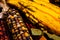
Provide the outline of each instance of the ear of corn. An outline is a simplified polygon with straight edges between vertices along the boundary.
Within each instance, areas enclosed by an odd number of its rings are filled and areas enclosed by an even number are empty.
[[[31,36],[30,35],[26,26],[23,21],[22,17],[20,16],[19,12],[14,9],[9,9],[8,13],[7,24],[8,22],[8,27],[13,36],[13,39],[16,40],[32,40]]]
[[[21,1],[16,0],[18,1],[15,5],[15,1],[14,3],[12,2],[10,1],[12,0],[9,1],[7,2],[18,7],[19,8],[23,7],[24,10],[26,10],[26,11],[22,11],[26,13],[26,16],[32,18],[34,20],[35,18],[35,20],[37,23],[40,22],[39,25],[41,22],[44,26],[45,25],[57,34],[60,34],[60,8],[59,7],[52,4],[48,2],[43,1],[41,0],[42,1],[38,0],[32,0],[34,1],[26,0],[19,0]],[[18,4],[19,6],[17,6]],[[20,2],[20,5],[19,4]],[[31,11],[32,10],[34,11]],[[28,15],[27,16],[27,14],[28,14]],[[31,16],[28,16],[29,15]],[[37,20],[38,21],[36,21],[36,20]]]
[[[0,40],[10,40],[9,38],[9,34],[8,36],[7,31],[5,27],[6,27],[5,22],[4,21],[0,19]]]

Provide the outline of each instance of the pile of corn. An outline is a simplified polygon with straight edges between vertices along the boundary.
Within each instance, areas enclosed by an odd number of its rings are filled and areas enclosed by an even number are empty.
[[[54,39],[55,40],[60,39],[60,37],[58,36],[57,36],[58,35],[60,35],[60,7],[55,5],[50,2],[50,0],[5,0],[7,1],[3,0],[5,5],[2,5],[2,8],[0,8],[1,9],[0,12],[0,16],[1,14],[0,18],[1,16],[0,20],[1,18],[0,23],[0,40],[50,40]],[[52,32],[53,34],[48,33],[48,32]],[[58,34],[56,35],[54,35],[56,34]]]

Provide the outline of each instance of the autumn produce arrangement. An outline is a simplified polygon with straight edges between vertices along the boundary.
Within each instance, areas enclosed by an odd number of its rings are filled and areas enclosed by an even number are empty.
[[[5,24],[1,24],[0,22],[1,25],[5,25],[6,23],[6,25],[5,29],[8,30],[6,34],[7,35],[6,39],[9,40],[60,40],[60,0],[1,0],[0,3],[0,17],[1,21],[0,19],[1,22],[3,19]],[[4,38],[1,40],[4,40],[5,36]],[[11,38],[10,36],[11,34]]]

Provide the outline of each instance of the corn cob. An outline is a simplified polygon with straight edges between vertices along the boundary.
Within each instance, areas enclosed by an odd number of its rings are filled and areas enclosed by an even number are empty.
[[[27,12],[24,11],[26,13],[26,16],[27,14],[31,16],[30,18],[31,18],[34,20],[38,23],[39,22],[39,25],[41,23],[47,26],[47,27],[54,31],[56,34],[60,34],[60,8],[50,3],[44,2],[43,1],[39,1],[39,2],[38,1],[33,2],[28,0],[20,0],[20,1],[18,1],[17,3],[20,3],[20,6],[17,6],[18,8],[21,8],[21,3],[23,6],[22,6],[24,10],[26,10]],[[13,4],[13,2],[10,1],[10,2],[7,2],[11,4],[16,5],[16,4]],[[33,10],[32,12],[31,10]],[[48,7],[48,6],[50,6]],[[30,10],[30,9],[32,9]],[[48,5],[48,6],[47,6]],[[53,10],[52,10],[53,9]],[[28,16],[27,17],[28,17]]]
[[[3,20],[0,19],[0,40],[10,40],[9,37],[9,35],[7,35],[5,27],[4,23],[5,24]]]
[[[17,11],[14,9],[9,9],[7,21],[9,29],[13,36],[13,39],[16,40],[32,40],[31,36],[30,36],[27,28],[22,19],[22,18],[18,12],[19,11]]]

